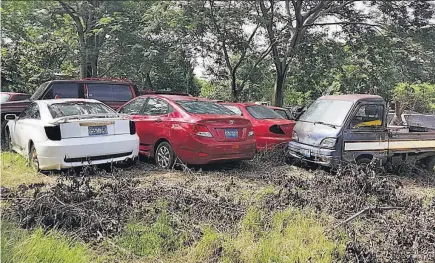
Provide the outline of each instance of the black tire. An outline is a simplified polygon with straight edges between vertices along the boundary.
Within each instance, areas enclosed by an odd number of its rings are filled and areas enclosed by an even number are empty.
[[[164,141],[159,144],[156,149],[154,157],[155,159],[156,164],[160,167],[164,169],[169,169],[173,167],[175,160],[175,154],[171,146],[168,142]]]
[[[372,161],[371,159],[364,157],[357,159],[356,164],[359,165],[365,164],[367,165],[371,163]]]
[[[431,156],[433,157],[429,157],[426,162],[426,169],[430,172],[434,173],[435,175],[435,156]]]
[[[8,121],[4,120],[2,120],[1,125],[1,145],[4,146],[6,145],[6,126]],[[1,117],[4,118],[4,116]]]
[[[39,164],[37,152],[35,147],[33,143],[32,143],[30,147],[28,159],[29,160],[29,164],[33,169],[34,171],[38,172],[40,171],[39,166]]]
[[[5,143],[3,144],[4,146],[4,150],[7,151],[12,151],[12,142],[11,135],[8,129],[6,129],[5,132]]]

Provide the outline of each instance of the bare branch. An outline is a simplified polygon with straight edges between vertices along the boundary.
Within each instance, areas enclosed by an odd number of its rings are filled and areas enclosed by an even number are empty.
[[[302,16],[304,19],[304,20],[311,16],[313,14],[314,14],[320,10],[322,10],[324,7],[329,5],[332,1],[321,1],[317,6],[308,11],[304,14],[302,14]]]
[[[235,72],[245,58],[247,53],[248,49],[250,49],[250,44],[252,41],[259,27],[259,25],[258,24],[251,34],[247,42],[247,45],[242,54],[239,60],[234,67],[233,71],[234,70]]]
[[[340,5],[337,6],[333,6],[329,8],[324,10],[325,11],[321,12],[325,14],[337,11],[341,9],[347,5],[348,5],[356,1],[357,0],[349,0],[351,1],[346,1]]]

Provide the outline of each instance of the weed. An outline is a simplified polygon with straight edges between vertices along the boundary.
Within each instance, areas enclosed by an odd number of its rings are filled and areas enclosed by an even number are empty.
[[[51,262],[54,263],[60,262],[65,263],[72,263],[79,262],[83,263],[90,262],[95,262],[96,258],[90,251],[87,246],[83,244],[66,237],[60,232],[53,230],[46,233],[45,234],[41,227],[33,231],[29,231],[21,229],[14,225],[3,221],[2,224],[2,231],[1,235],[2,247],[1,256],[2,262],[9,263],[15,262],[26,263]]]
[[[45,183],[53,181],[53,179],[45,175],[35,172],[31,167],[27,166],[27,162],[25,158],[15,153],[9,152],[1,152],[1,187],[16,187],[22,184]]]
[[[345,240],[343,236],[341,240],[335,241],[329,239],[324,235],[326,218],[309,211],[290,209],[276,213],[271,216],[267,216],[261,211],[255,208],[250,208],[248,212],[241,222],[239,232],[233,236],[226,234],[221,234],[208,228],[205,229],[203,237],[196,245],[192,247],[187,261],[192,262],[215,262],[236,263],[241,262],[252,263],[283,262],[330,262],[338,258],[343,255],[345,247]]]
[[[183,235],[174,230],[172,226],[169,218],[166,212],[162,212],[157,218],[156,222],[150,225],[146,225],[138,221],[134,221],[127,224],[126,230],[120,237],[118,241],[118,245],[139,256],[159,256],[168,254],[178,249],[182,246],[184,237]]]

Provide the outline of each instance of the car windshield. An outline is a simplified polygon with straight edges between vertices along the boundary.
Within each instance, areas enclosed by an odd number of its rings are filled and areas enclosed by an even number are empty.
[[[183,100],[175,102],[179,105],[186,111],[189,113],[196,114],[209,114],[230,115],[235,115],[235,113],[228,109],[223,106],[213,102],[204,101],[188,100]]]
[[[49,105],[48,108],[53,118],[58,118],[68,116],[79,115],[102,114],[116,114],[116,112],[109,107],[101,103],[89,102],[67,102],[63,103],[57,103]]]
[[[247,106],[246,108],[249,113],[253,118],[258,119],[284,119],[284,118],[273,110],[264,106],[258,105],[254,105],[256,106]]]
[[[7,102],[9,100],[10,96],[9,94],[1,94],[1,103]]]
[[[314,102],[307,110],[299,119],[299,121],[311,122],[316,123],[322,123],[337,126],[342,126],[345,119],[349,111],[353,104],[353,101],[331,100],[325,100],[321,99]]]

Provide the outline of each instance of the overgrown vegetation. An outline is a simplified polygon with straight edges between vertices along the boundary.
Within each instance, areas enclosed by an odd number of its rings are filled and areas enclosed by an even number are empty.
[[[10,191],[8,195],[10,205],[2,208],[2,217],[28,230],[17,230],[9,224],[4,227],[11,233],[16,231],[17,235],[7,237],[10,241],[3,244],[6,258],[19,255],[13,249],[19,243],[33,235],[51,246],[50,240],[57,239],[75,249],[86,260],[98,255],[101,262],[123,261],[152,262],[259,262],[344,262],[390,262],[394,261],[429,262],[435,259],[434,249],[435,217],[434,210],[435,200],[433,195],[413,195],[404,184],[410,180],[422,185],[428,190],[434,189],[435,179],[427,175],[417,175],[418,169],[408,169],[408,174],[403,177],[392,176],[368,166],[345,166],[334,175],[321,170],[308,172],[297,167],[285,165],[279,146],[274,153],[266,152],[259,156],[252,162],[245,162],[239,165],[218,166],[219,171],[212,167],[202,171],[167,172],[156,170],[147,164],[140,164],[138,168],[130,170],[96,171],[88,170],[76,176],[57,175],[57,182],[53,184],[22,186]],[[41,228],[49,230],[45,235]],[[42,253],[39,257],[50,257]]]
[[[98,262],[98,257],[92,253],[88,246],[66,237],[61,233],[55,230],[45,232],[40,227],[32,231],[21,229],[13,223],[2,220],[1,225],[1,260],[5,263],[13,263],[18,262],[22,263],[53,262],[72,263],[81,262],[85,263],[90,262]]]

